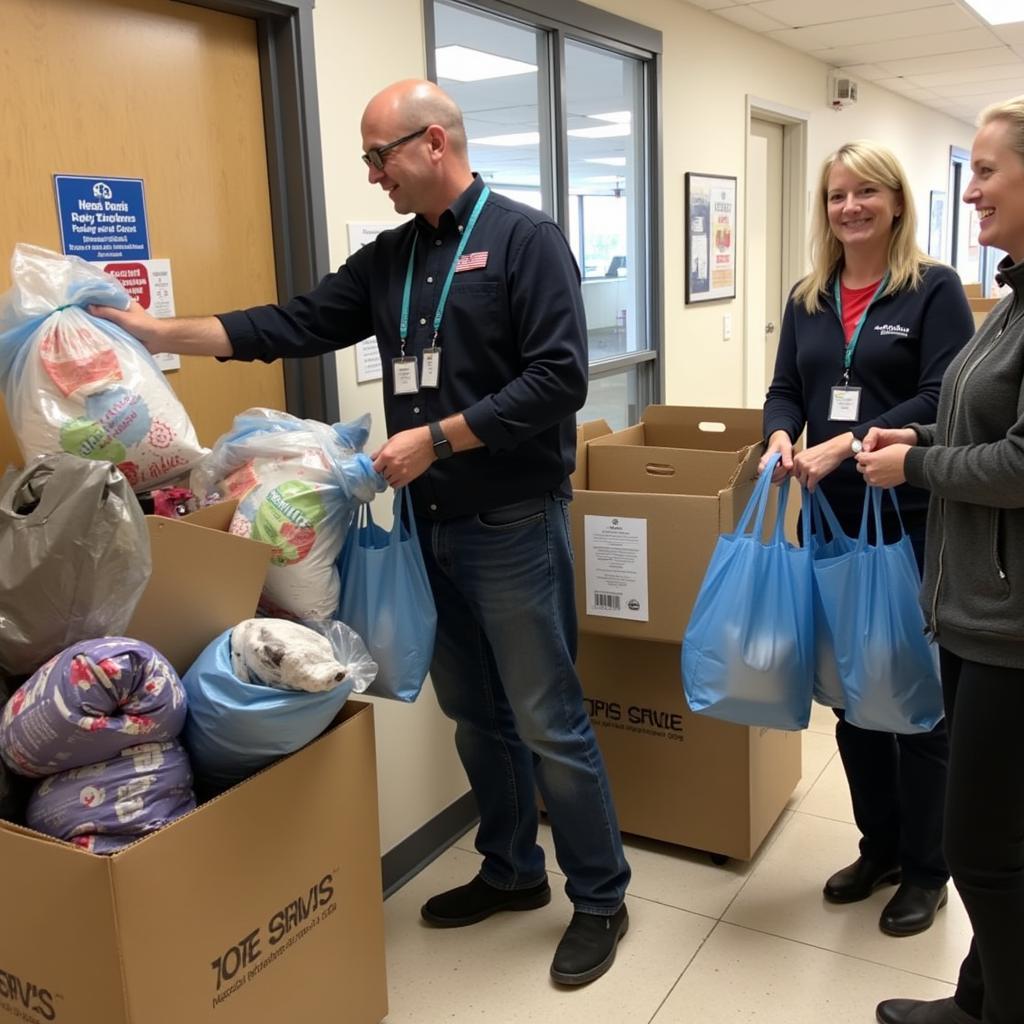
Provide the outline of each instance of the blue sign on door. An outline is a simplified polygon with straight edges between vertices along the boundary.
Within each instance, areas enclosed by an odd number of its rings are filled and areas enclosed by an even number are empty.
[[[54,178],[59,216],[63,254],[79,256],[89,262],[125,258],[150,259],[150,251],[143,185],[143,179],[111,177],[104,178],[56,174]]]

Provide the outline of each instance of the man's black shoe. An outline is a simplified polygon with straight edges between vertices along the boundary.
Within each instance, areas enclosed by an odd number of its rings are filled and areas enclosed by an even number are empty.
[[[475,924],[500,911],[524,911],[542,907],[550,903],[551,893],[547,879],[527,889],[502,890],[489,885],[478,875],[468,883],[432,897],[421,907],[421,914],[424,920],[437,927],[460,927]]]
[[[927,930],[934,921],[938,910],[946,905],[948,897],[946,885],[936,889],[928,889],[903,882],[881,913],[879,927],[884,933],[899,937],[914,935]]]
[[[887,884],[897,884],[902,876],[899,865],[879,864],[864,857],[859,857],[855,862],[842,869],[829,878],[822,890],[827,901],[840,904],[856,902],[868,898],[877,888]]]
[[[565,985],[582,985],[599,977],[611,967],[614,961],[618,943],[628,929],[628,914],[624,904],[615,914],[609,916],[575,912],[556,950],[551,967],[551,975],[554,980]]]
[[[890,999],[879,1003],[876,1009],[876,1018],[879,1024],[980,1024],[979,1020],[961,1009],[951,997],[938,1000],[927,1001],[908,999]]]

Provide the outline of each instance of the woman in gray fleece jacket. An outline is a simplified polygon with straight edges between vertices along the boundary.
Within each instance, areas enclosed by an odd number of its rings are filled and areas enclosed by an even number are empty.
[[[880,1003],[876,1013],[881,1024],[1020,1024],[1024,1019],[1024,750],[1020,736],[1024,713],[1024,96],[985,109],[972,149],[973,176],[963,198],[978,210],[981,243],[1003,249],[1010,255],[1000,264],[998,279],[1012,289],[948,368],[943,380],[935,424],[869,431],[857,463],[869,484],[889,487],[906,481],[930,491],[922,603],[931,632],[939,644],[950,744],[944,846],[947,861],[971,921],[974,937],[953,997],[934,1001],[894,999]]]

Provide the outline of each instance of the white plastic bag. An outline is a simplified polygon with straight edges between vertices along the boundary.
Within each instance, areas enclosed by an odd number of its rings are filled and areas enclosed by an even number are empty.
[[[0,379],[14,432],[26,461],[40,455],[65,452],[89,459],[104,460],[117,464],[135,490],[146,490],[187,473],[204,453],[187,413],[148,351],[135,339],[110,322],[87,314],[84,307],[92,303],[126,309],[130,299],[118,281],[77,257],[60,255],[38,247],[18,244],[11,261],[12,287],[0,301]]]
[[[373,470],[371,460],[360,451],[369,433],[369,415],[349,424],[332,426],[269,409],[253,408],[236,417],[231,431],[219,438],[211,452],[191,475],[191,488],[202,501],[235,498],[239,503],[230,528],[233,533],[273,545],[274,550],[259,608],[267,615],[319,622],[334,616],[338,606],[340,586],[336,563],[358,502],[369,502],[387,483]]]

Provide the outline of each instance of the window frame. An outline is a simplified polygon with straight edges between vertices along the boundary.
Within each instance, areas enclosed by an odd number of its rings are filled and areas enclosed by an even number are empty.
[[[542,168],[542,184],[550,172],[553,183],[553,218],[568,236],[569,222],[568,140],[565,119],[566,78],[564,56],[567,38],[640,60],[643,71],[642,91],[645,101],[644,126],[649,161],[643,210],[648,280],[647,324],[648,348],[589,363],[590,380],[613,375],[635,367],[638,371],[638,417],[647,405],[658,402],[664,392],[664,293],[662,219],[663,208],[661,102],[663,46],[662,32],[574,0],[449,0],[460,5],[501,16],[546,33],[549,110],[539,112],[541,121],[547,116],[553,142],[550,165]],[[427,77],[437,83],[434,0],[423,0]]]

